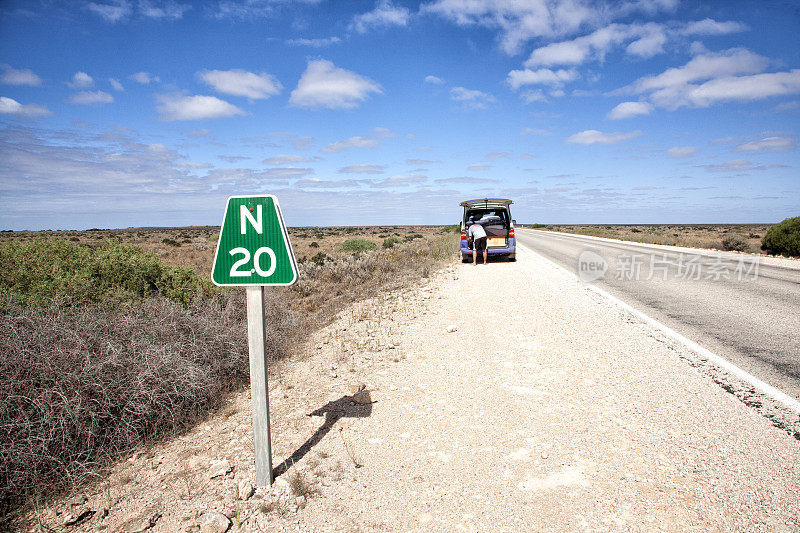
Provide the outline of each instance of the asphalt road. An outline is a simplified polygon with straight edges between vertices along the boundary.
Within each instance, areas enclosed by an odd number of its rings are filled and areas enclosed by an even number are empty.
[[[686,248],[660,247],[553,232],[518,229],[516,235],[518,242],[596,285],[773,386],[800,400],[800,269],[768,265],[753,255],[724,253]]]

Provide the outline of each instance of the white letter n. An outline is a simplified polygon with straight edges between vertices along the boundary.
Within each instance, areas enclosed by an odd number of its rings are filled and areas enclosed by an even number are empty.
[[[241,204],[240,208],[241,234],[246,234],[246,221],[248,220],[259,234],[263,234],[262,205],[258,204],[256,207],[256,218],[253,217],[247,206]]]

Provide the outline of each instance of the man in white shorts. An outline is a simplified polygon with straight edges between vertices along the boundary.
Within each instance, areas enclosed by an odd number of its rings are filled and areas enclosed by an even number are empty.
[[[479,222],[475,221],[468,229],[468,235],[473,239],[473,265],[477,265],[477,255],[481,250],[483,254],[484,265],[487,261],[487,252],[486,248],[487,244],[487,236],[483,227]]]

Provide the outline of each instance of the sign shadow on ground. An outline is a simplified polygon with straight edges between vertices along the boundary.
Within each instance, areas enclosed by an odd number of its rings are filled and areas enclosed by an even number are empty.
[[[273,469],[273,479],[287,472],[290,467],[298,462],[316,445],[328,434],[337,421],[343,418],[365,418],[370,416],[372,412],[372,403],[360,404],[354,401],[353,396],[343,396],[342,398],[330,402],[310,413],[306,416],[325,416],[324,423],[303,444],[281,463]]]

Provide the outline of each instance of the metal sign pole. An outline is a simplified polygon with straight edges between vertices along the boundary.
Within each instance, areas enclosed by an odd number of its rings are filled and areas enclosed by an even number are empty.
[[[273,482],[272,467],[271,445],[267,375],[267,357],[265,344],[264,286],[249,286],[246,288],[247,306],[248,338],[250,369],[251,395],[253,422],[256,474],[256,482],[258,486],[271,486]]]

